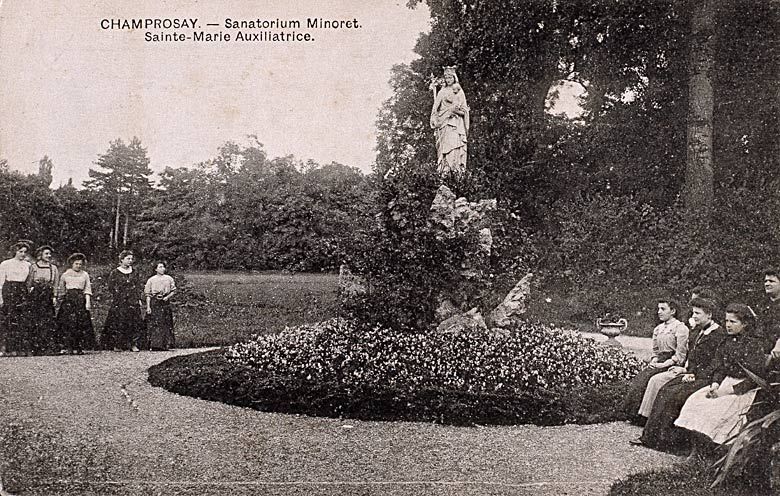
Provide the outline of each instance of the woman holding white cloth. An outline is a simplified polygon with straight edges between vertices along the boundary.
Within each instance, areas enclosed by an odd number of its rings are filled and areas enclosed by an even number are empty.
[[[707,445],[724,443],[740,429],[746,422],[745,414],[752,404],[756,391],[756,385],[749,379],[743,367],[762,376],[765,362],[762,340],[756,334],[756,314],[745,304],[730,304],[726,310],[726,323],[727,337],[719,349],[716,358],[716,366],[711,377],[711,384],[700,389],[688,398],[674,424],[698,434],[694,439],[694,447],[691,457],[696,456],[706,449]]]

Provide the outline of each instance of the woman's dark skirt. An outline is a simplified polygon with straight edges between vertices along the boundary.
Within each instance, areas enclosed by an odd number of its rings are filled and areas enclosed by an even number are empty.
[[[103,329],[101,340],[101,347],[104,349],[117,349],[127,350],[133,347],[142,348],[144,344],[144,322],[141,316],[141,310],[137,301],[130,302],[123,301],[113,303],[109,310]]]
[[[41,354],[61,350],[62,344],[57,327],[55,307],[53,301],[53,290],[51,287],[35,285],[29,295],[30,313],[30,324],[31,346],[34,353]]]
[[[25,353],[31,351],[30,341],[29,302],[28,288],[24,282],[7,282],[2,287],[3,305],[0,311],[0,345],[4,345],[6,352],[14,352]]]
[[[639,409],[641,405],[643,397],[649,381],[656,374],[666,371],[670,367],[660,368],[656,368],[651,366],[643,370],[632,379],[630,385],[629,390],[623,402],[623,409],[628,418],[634,420],[639,420]],[[663,353],[658,356],[659,363],[665,361],[672,357],[674,353]]]
[[[152,349],[166,350],[174,347],[175,339],[173,329],[173,313],[170,303],[161,299],[153,298],[150,301],[151,313],[147,318],[147,329],[149,345]]]
[[[58,328],[62,341],[62,345],[66,348],[73,351],[79,351],[95,348],[95,335],[90,313],[86,308],[86,299],[84,293],[78,289],[71,289],[66,292],[57,317]]]
[[[679,415],[686,400],[695,392],[709,384],[706,379],[689,382],[682,382],[682,376],[677,376],[659,390],[650,415],[645,425],[641,439],[646,446],[663,451],[677,452],[686,448],[688,444],[688,433],[683,429],[675,426],[674,422]]]

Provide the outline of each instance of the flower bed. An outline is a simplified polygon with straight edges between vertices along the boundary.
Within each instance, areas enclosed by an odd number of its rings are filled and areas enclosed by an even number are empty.
[[[335,319],[312,325],[289,328],[277,334],[261,336],[225,350],[171,358],[149,369],[149,383],[180,394],[268,411],[371,420],[400,420],[427,421],[460,425],[487,424],[520,424],[557,425],[565,423],[594,423],[623,419],[619,405],[627,391],[628,379],[638,372],[642,363],[618,349],[603,347],[584,337],[527,323],[509,333],[489,332],[474,334],[412,334],[376,328],[362,331],[349,321]]]
[[[377,328],[365,331],[344,320],[335,319],[318,324],[288,329],[278,334],[262,336],[221,351],[172,358],[149,369],[149,382],[177,393],[267,411],[362,419],[430,421],[457,425],[534,423],[542,426],[568,423],[594,423],[623,419],[619,405],[627,391],[627,380],[639,371],[641,362],[617,349],[601,347],[591,340],[538,325],[525,324],[507,335],[496,332],[466,335],[418,334],[401,333]]]
[[[379,328],[360,330],[350,321],[335,319],[316,324],[289,329],[277,334],[260,336],[251,341],[232,346],[225,354],[229,359],[254,367],[262,374],[272,377],[283,377],[305,383],[333,383],[348,388],[366,387],[395,389],[410,392],[431,388],[481,394],[516,394],[537,391],[566,391],[581,387],[592,387],[632,377],[640,370],[640,362],[619,350],[600,346],[594,342],[571,333],[557,331],[540,325],[524,324],[510,333],[492,332],[473,334],[405,333]]]

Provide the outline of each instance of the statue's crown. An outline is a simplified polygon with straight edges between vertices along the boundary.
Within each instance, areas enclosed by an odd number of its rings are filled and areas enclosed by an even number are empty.
[[[457,66],[452,65],[454,66],[443,66],[443,74],[445,75],[449,74],[455,76],[456,76],[456,70]]]

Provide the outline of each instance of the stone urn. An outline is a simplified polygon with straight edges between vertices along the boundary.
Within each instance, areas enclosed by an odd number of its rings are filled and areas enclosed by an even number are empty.
[[[621,334],[627,327],[627,320],[624,318],[620,318],[619,320],[596,318],[596,326],[601,334],[605,335],[608,339],[603,344],[610,346],[623,347],[615,338]]]

